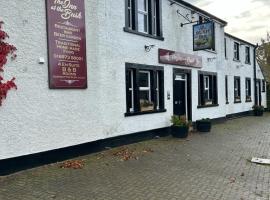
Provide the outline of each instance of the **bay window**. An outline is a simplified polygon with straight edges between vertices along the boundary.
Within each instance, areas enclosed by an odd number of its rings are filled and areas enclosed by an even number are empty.
[[[127,116],[139,114],[158,112],[165,112],[164,105],[164,72],[162,67],[127,63],[126,66],[126,92],[127,110],[125,115]]]

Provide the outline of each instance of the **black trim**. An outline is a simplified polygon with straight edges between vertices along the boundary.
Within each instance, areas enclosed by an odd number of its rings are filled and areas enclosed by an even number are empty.
[[[108,149],[108,147],[112,148],[139,142],[152,139],[159,135],[161,137],[169,135],[170,131],[169,126],[164,128],[156,129],[147,131],[139,132],[128,135],[119,136],[102,140],[86,143],[74,146],[43,152],[24,156],[2,160],[0,160],[0,176],[8,175],[16,172],[36,167],[48,164],[59,162],[77,157],[86,155],[102,151]]]
[[[245,111],[243,112],[235,113],[227,115],[226,118],[231,119],[233,119],[243,117],[252,115],[252,111]]]
[[[220,105],[218,104],[213,104],[209,105],[200,105],[196,107],[198,108],[201,109],[199,108],[204,108],[217,107]]]
[[[187,95],[188,107],[188,120],[191,121],[192,121],[192,70],[188,69],[185,69],[173,68],[173,88],[174,86],[174,81],[177,74],[187,74],[187,86],[188,90],[187,93],[188,97]]]
[[[156,36],[144,33],[129,29],[125,27],[122,29],[126,32],[134,34],[141,36],[147,37],[150,38],[159,40],[164,41],[164,37],[160,36]]]
[[[163,33],[162,28],[162,0],[156,0],[156,23],[155,25],[153,20],[154,16],[153,14],[154,14],[153,10],[154,0],[147,0],[148,2],[148,33],[139,32],[138,29],[138,1],[136,0],[131,0],[132,6],[132,12],[130,17],[132,18],[132,27],[129,27],[129,23],[128,12],[128,1],[130,0],[125,0],[125,27],[122,29],[126,32],[151,38],[161,40],[165,40],[162,36]],[[154,27],[156,27],[156,33],[153,32]]]
[[[139,132],[127,135],[120,136],[96,141],[82,144],[64,148],[23,156],[1,160],[0,161],[0,176],[4,176],[7,175],[24,170],[33,168],[70,159],[106,150],[106,149],[131,144],[136,143],[147,140],[150,140],[158,136],[160,137],[169,136],[170,132],[170,127],[165,127],[163,128],[150,130],[148,131]],[[253,111],[247,111],[243,112],[230,114],[225,117],[216,118],[211,120],[212,123],[217,123],[224,122],[228,119],[238,118],[251,115]]]
[[[218,101],[218,76],[216,72],[200,71],[198,71],[198,104],[197,108],[214,107],[219,106]],[[210,78],[209,83],[210,96],[213,103],[214,104],[209,105],[205,105],[204,88],[204,76],[212,76],[212,78]],[[211,88],[210,86],[211,84]]]
[[[125,117],[133,116],[142,115],[148,114],[161,113],[167,112],[167,110],[165,109],[161,109],[159,110],[150,111],[138,112],[132,112],[123,114],[125,115]]]
[[[245,80],[245,84],[246,98],[246,102],[252,102],[251,95],[252,94],[251,89],[251,78],[246,78]],[[249,89],[248,93],[250,94],[247,94],[247,86],[248,86],[248,91]],[[249,80],[249,85],[248,85],[247,84]],[[249,97],[250,99],[251,100],[248,99]]]
[[[243,102],[242,101],[234,101],[234,104],[238,104]]]
[[[228,75],[225,75],[225,96],[226,104],[229,104],[228,95]]]
[[[242,98],[241,95],[241,77],[239,76],[234,76],[234,103],[241,103]],[[236,88],[236,81],[239,81],[239,88],[238,89],[240,100],[236,100],[235,90]]]
[[[147,65],[134,63],[126,63],[125,65],[126,81],[126,113],[123,115],[127,116],[125,117],[130,116],[148,114],[155,113],[166,112],[165,106],[164,93],[164,67],[160,66]],[[151,92],[152,100],[154,104],[154,110],[152,111],[140,111],[139,90],[139,71],[142,70],[150,71],[151,81]],[[131,105],[129,93],[129,80],[128,73],[129,71],[133,71],[133,85],[134,95],[133,99],[134,105],[134,111],[130,113],[130,105]],[[156,77],[158,73],[159,75],[159,96],[157,97],[157,94],[155,89],[157,85],[156,84]],[[159,99],[159,108],[157,111],[157,98],[160,98]]]

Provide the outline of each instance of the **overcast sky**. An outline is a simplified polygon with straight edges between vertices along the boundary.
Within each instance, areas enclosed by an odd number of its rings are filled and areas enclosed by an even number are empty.
[[[262,37],[265,38],[267,31],[270,31],[270,0],[185,0],[202,9],[207,11],[216,16],[228,22],[228,24],[225,31],[231,34],[253,43],[260,43]]]

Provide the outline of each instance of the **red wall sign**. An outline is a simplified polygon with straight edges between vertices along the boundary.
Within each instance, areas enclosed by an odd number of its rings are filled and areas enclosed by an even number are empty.
[[[179,52],[172,51],[163,49],[159,49],[159,62],[165,64],[169,64],[183,66],[193,67],[198,68],[202,68],[202,57],[194,55],[187,54]]]
[[[49,85],[51,89],[66,88],[80,88],[82,89],[87,88],[87,75],[86,52],[85,23],[85,13],[84,0],[46,0],[47,14],[48,49],[49,65]]]

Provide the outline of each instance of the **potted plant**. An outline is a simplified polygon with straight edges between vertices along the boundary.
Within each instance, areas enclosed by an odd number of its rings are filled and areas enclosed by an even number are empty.
[[[251,108],[253,108],[254,115],[257,116],[263,116],[264,108],[264,106],[256,105],[255,105]]]
[[[200,120],[197,120],[196,123],[196,127],[199,132],[210,132],[211,130],[211,120],[208,118],[204,118]]]
[[[171,124],[172,122],[171,130],[171,134],[173,137],[180,138],[187,138],[189,131],[190,124],[186,119],[185,117],[177,116],[175,115],[171,117]]]

